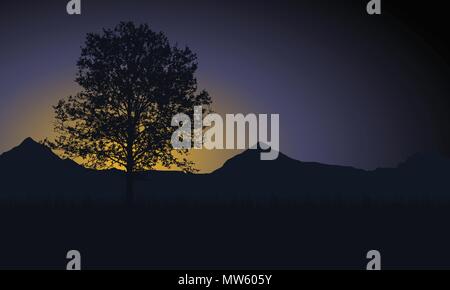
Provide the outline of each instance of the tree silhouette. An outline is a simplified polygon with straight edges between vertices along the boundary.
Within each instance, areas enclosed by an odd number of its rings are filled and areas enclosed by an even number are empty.
[[[62,100],[54,107],[56,118],[55,126],[56,138],[52,141],[46,141],[51,148],[60,151],[65,158],[81,158],[86,168],[103,169],[119,166],[126,170],[126,200],[131,203],[134,199],[133,186],[134,173],[140,171],[154,169],[157,164],[166,167],[176,166],[186,172],[195,171],[194,164],[186,159],[187,150],[174,150],[170,141],[175,128],[171,126],[172,117],[179,113],[192,114],[194,105],[204,105],[207,111],[212,101],[207,92],[198,90],[197,81],[194,75],[197,69],[197,56],[187,47],[182,49],[171,45],[163,32],[155,33],[146,25],[137,26],[131,22],[122,22],[113,29],[104,29],[101,34],[89,33],[77,64],[78,70],[76,81],[82,89],[79,93]]]

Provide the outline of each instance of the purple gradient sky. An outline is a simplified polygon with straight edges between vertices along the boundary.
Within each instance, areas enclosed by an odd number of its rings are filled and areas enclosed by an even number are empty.
[[[393,166],[418,151],[438,148],[441,129],[434,121],[434,99],[447,98],[449,90],[446,77],[448,69],[431,49],[389,15],[371,17],[365,14],[364,3],[351,7],[342,1],[184,1],[178,0],[142,1],[129,1],[95,0],[83,1],[83,16],[68,16],[65,12],[65,1],[40,1],[2,4],[0,23],[1,47],[0,66],[0,153],[18,144],[35,125],[41,136],[51,131],[49,107],[60,98],[77,91],[74,81],[76,69],[75,65],[86,33],[100,31],[104,27],[113,27],[120,21],[132,20],[137,23],[148,23],[153,30],[165,32],[171,41],[188,46],[199,55],[199,85],[209,90],[218,110],[224,113],[279,113],[281,124],[281,151],[296,159],[352,166],[369,169],[382,166]]]

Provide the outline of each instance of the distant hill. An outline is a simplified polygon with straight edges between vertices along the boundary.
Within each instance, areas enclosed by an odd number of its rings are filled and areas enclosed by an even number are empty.
[[[186,174],[179,172],[167,172],[149,171],[138,175],[136,188],[138,200],[143,203],[155,204],[168,203],[267,204],[292,205],[299,204],[354,204],[365,205],[369,204],[428,203],[440,203],[450,201],[450,161],[438,154],[428,153],[416,154],[396,168],[368,171],[347,167],[297,161],[281,153],[278,159],[273,161],[260,161],[260,150],[248,150],[226,161],[223,167],[210,174]],[[27,138],[18,146],[0,156],[0,203],[121,203],[125,185],[123,173],[115,170],[105,171],[89,170],[70,160],[62,160],[45,146]]]
[[[52,171],[55,172],[60,171],[81,170],[80,166],[72,160],[62,160],[47,147],[34,141],[33,139],[27,138],[18,146],[7,152],[0,155],[0,163],[1,165],[0,170],[4,170],[7,172],[12,170],[16,171],[29,170],[40,170],[45,169],[46,172]]]
[[[24,202],[41,202],[45,203],[50,202],[72,202],[88,201],[95,197],[97,199],[103,196],[103,193],[109,190],[109,182],[114,174],[111,172],[107,173],[87,169],[70,160],[64,160],[60,158],[47,147],[34,141],[30,138],[27,138],[18,146],[7,152],[0,155],[0,174],[2,177],[0,187],[0,200],[7,203]],[[107,198],[117,198],[117,193],[111,190],[112,196]]]

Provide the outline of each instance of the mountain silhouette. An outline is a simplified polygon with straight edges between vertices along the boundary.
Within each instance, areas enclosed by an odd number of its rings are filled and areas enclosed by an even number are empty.
[[[0,174],[3,180],[1,187],[0,201],[15,202],[40,202],[44,203],[48,202],[57,201],[76,202],[89,200],[93,196],[101,196],[102,191],[101,188],[108,185],[104,181],[106,176],[103,172],[86,169],[70,159],[61,159],[47,147],[34,141],[33,139],[27,138],[18,146],[0,155]],[[113,172],[109,172],[108,175],[113,175]]]
[[[36,142],[31,138],[27,138],[18,146],[7,152],[0,155],[0,159],[1,169],[8,171],[13,170],[23,170],[38,169],[42,170],[44,168],[49,171],[72,170],[78,170],[80,169],[78,164],[71,160],[62,160],[47,147]]]
[[[367,171],[354,168],[294,160],[280,152],[279,158],[273,161],[260,161],[261,149],[246,151],[226,161],[222,167],[209,174],[187,174],[171,171],[151,171],[138,173],[136,186],[137,200],[144,204],[176,203],[191,202],[195,203],[270,204],[290,205],[311,203],[316,204],[355,204],[448,202],[450,189],[449,183],[450,161],[436,153],[423,153],[414,155],[396,168],[390,168]],[[116,203],[122,200],[124,189],[124,174],[117,170],[98,171],[87,169],[68,159],[63,160],[45,146],[27,138],[18,146],[0,156],[0,174],[3,180],[0,201],[40,203],[52,202],[73,203]]]

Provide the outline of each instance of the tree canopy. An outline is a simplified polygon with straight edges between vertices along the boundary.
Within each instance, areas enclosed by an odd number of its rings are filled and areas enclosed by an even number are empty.
[[[89,33],[77,64],[78,70],[76,81],[82,89],[77,95],[60,100],[54,109],[56,115],[55,130],[57,137],[52,141],[46,141],[52,148],[61,151],[64,157],[73,158],[82,158],[84,165],[91,168],[108,168],[120,166],[125,169],[129,176],[128,192],[131,186],[133,172],[152,169],[159,165],[166,167],[175,166],[187,172],[194,171],[193,163],[186,159],[187,150],[175,150],[171,145],[171,137],[175,129],[171,125],[172,117],[178,113],[193,114],[193,106],[204,105],[206,111],[211,103],[210,95],[205,90],[199,91],[195,75],[198,66],[197,57],[188,47],[182,48],[170,44],[167,37],[161,32],[155,33],[145,24],[138,26],[130,22],[122,22],[113,29],[104,29],[101,34]]]

